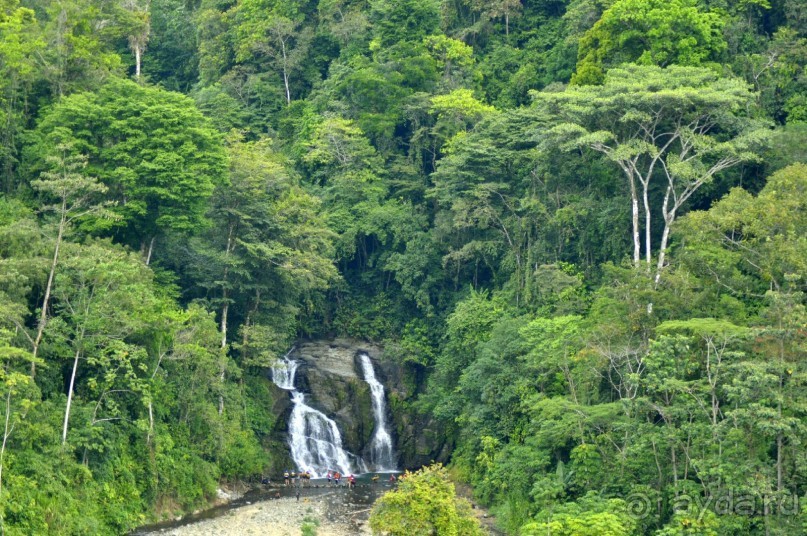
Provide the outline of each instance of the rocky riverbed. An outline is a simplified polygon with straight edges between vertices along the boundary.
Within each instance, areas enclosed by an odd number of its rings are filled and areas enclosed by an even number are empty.
[[[304,524],[314,526],[318,536],[351,536],[371,534],[367,522],[372,504],[383,492],[391,488],[386,484],[360,484],[354,489],[329,487],[325,486],[302,488],[298,500],[295,488],[273,488],[256,493],[249,494],[239,501],[183,520],[146,527],[135,532],[136,536],[240,536],[244,535],[279,536],[300,536]]]
[[[312,526],[317,536],[364,536],[372,534],[367,522],[372,505],[378,497],[392,488],[388,483],[375,484],[360,482],[355,489],[337,488],[318,484],[308,488],[301,488],[299,501],[296,496],[296,488],[274,487],[251,492],[228,504],[179,520],[146,527],[134,532],[131,536],[296,536],[303,534],[304,525]],[[488,534],[499,535],[504,534],[496,529],[494,521],[483,508],[475,508],[474,512]],[[466,486],[458,485],[459,495],[466,495],[471,489]]]

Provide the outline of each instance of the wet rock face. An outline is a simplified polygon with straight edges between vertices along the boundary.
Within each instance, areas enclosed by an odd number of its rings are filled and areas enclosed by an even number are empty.
[[[369,386],[358,373],[355,361],[358,352],[366,352],[372,357],[378,357],[382,352],[376,347],[362,345],[358,342],[344,339],[338,339],[329,341],[313,341],[301,343],[290,356],[304,362],[298,372],[301,380],[297,387],[307,394],[309,405],[318,409],[336,421],[342,435],[344,446],[349,452],[363,456],[371,439],[374,426],[374,420]]]
[[[301,362],[296,374],[295,387],[306,395],[306,403],[326,414],[336,422],[342,435],[344,449],[370,460],[369,451],[375,425],[370,389],[362,375],[358,354],[367,353],[373,363],[377,378],[384,385],[388,401],[387,412],[392,424],[392,433],[400,468],[414,468],[433,461],[446,461],[447,450],[439,430],[433,430],[429,419],[415,414],[409,407],[418,388],[418,378],[397,364],[384,361],[382,348],[365,342],[348,339],[301,341],[289,356]],[[278,388],[272,384],[275,414],[281,416],[269,442],[275,446],[287,442],[287,425],[291,409],[288,392]],[[286,451],[282,464],[289,464]]]

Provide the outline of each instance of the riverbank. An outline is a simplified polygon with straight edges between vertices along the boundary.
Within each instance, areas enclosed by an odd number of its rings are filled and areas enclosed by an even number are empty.
[[[140,534],[171,536],[243,536],[249,535],[274,536],[300,536],[304,524],[315,528],[318,535],[340,536],[367,535],[371,534],[366,525],[366,516],[361,516],[361,511],[350,512],[348,508],[344,509],[344,517],[334,519],[331,514],[327,496],[320,496],[315,498],[298,500],[289,497],[273,500],[268,500],[230,510],[223,516],[169,529],[158,529],[152,532],[144,532]]]
[[[323,536],[350,536],[370,534],[367,522],[372,505],[378,497],[391,488],[389,484],[360,483],[353,490],[346,487],[313,486],[300,489],[300,498],[296,497],[297,489],[292,487],[271,488],[247,494],[239,500],[179,521],[168,522],[141,528],[134,532],[132,536],[239,536],[243,535],[300,536],[304,524],[316,527],[316,534]]]
[[[273,486],[249,492],[242,497],[229,503],[182,519],[141,528],[130,536],[298,536],[303,533],[304,524],[316,530],[310,533],[322,536],[364,536],[372,534],[367,523],[372,506],[379,497],[394,487],[391,483],[385,482],[374,484],[361,477],[355,489],[349,489],[345,486],[337,488],[317,481],[310,487],[300,488],[300,496],[298,501],[296,487]],[[475,506],[473,512],[490,535],[504,534],[496,529],[494,520],[486,510]],[[471,499],[470,487],[457,483],[457,494]]]

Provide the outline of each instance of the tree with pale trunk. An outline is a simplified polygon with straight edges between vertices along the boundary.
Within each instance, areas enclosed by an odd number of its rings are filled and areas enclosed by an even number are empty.
[[[152,289],[152,274],[137,255],[104,241],[100,241],[81,246],[67,242],[63,269],[57,275],[54,288],[55,308],[58,318],[54,319],[53,336],[58,346],[68,348],[72,357],[61,440],[63,444],[67,441],[72,406],[80,379],[85,379],[90,392],[99,397],[92,421],[98,419],[98,411],[107,401],[103,400],[113,389],[118,392],[116,377],[123,376],[130,383],[137,381],[136,366],[132,361],[145,362],[145,355],[127,342],[138,335],[146,332],[154,318],[153,312],[160,304]],[[82,362],[87,363],[88,369],[84,374],[78,374]]]
[[[509,36],[510,19],[520,14],[523,8],[521,0],[495,0],[491,1],[478,1],[474,3],[474,7],[481,10],[483,15],[492,19],[503,18],[505,23],[505,34]]]
[[[601,153],[624,173],[630,194],[634,265],[639,266],[642,258],[642,232],[644,236],[644,257],[649,272],[655,258],[655,280],[657,284],[664,268],[672,224],[699,188],[712,180],[721,172],[745,162],[759,161],[758,155],[769,139],[770,130],[747,114],[756,97],[744,82],[720,76],[710,69],[673,66],[665,68],[629,64],[609,71],[602,86],[572,86],[561,92],[532,93],[536,104],[548,114],[548,123],[538,135],[547,146],[559,146],[565,150],[588,149]],[[660,216],[662,224],[661,236],[654,238],[653,224]]]
[[[55,212],[57,219],[52,259],[50,263],[49,270],[35,335],[31,341],[33,358],[37,357],[48,319],[48,313],[53,285],[59,260],[61,246],[66,235],[77,221],[91,217],[113,221],[118,217],[107,208],[113,203],[103,198],[108,188],[93,177],[86,177],[82,172],[87,164],[86,156],[74,154],[71,144],[58,144],[55,148],[54,153],[47,158],[52,170],[43,172],[38,180],[32,181],[31,186],[45,197],[55,200],[53,204],[43,206],[42,212]],[[31,377],[35,376],[36,368],[36,359],[31,361]]]
[[[237,26],[235,34],[237,42],[236,61],[242,64],[250,64],[263,69],[269,69],[277,71],[282,79],[285,102],[290,105],[292,98],[292,76],[304,66],[303,62],[307,56],[313,36],[311,28],[305,26],[297,13],[297,8],[293,3],[267,12],[267,7],[261,1],[249,0],[240,3],[236,16]]]
[[[141,68],[143,55],[149,40],[151,28],[150,0],[123,0],[121,7],[120,22],[126,35],[130,50],[134,56],[135,62],[135,78],[139,83],[141,80]]]

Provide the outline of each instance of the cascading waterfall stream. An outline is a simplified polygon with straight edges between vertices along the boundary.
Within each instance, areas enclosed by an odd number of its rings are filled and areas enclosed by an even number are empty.
[[[377,380],[373,366],[368,354],[362,352],[359,356],[365,381],[370,385],[375,423],[374,435],[371,444],[371,460],[375,471],[396,471],[393,452],[392,439],[387,426],[387,422],[384,386]]]
[[[309,472],[316,478],[324,477],[328,471],[337,470],[346,475],[354,473],[354,467],[360,472],[366,472],[367,468],[363,460],[343,450],[341,435],[335,422],[319,411],[305,404],[305,395],[295,389],[294,381],[299,362],[289,357],[294,348],[272,367],[273,382],[280,388],[291,392],[293,407],[289,424],[289,444],[292,458],[299,470]]]
[[[347,475],[353,472],[349,454],[342,447],[341,435],[335,422],[319,411],[305,404],[304,400],[305,395],[296,390],[291,393],[294,405],[289,424],[290,446],[292,458],[300,469],[310,471],[318,477],[322,477],[330,470],[337,470]],[[362,466],[362,472],[366,469]]]
[[[292,391],[295,390],[294,382],[296,371],[299,365],[298,361],[288,358],[292,351],[296,348],[292,348],[282,359],[276,361],[276,362],[271,368],[273,381],[279,388]]]

